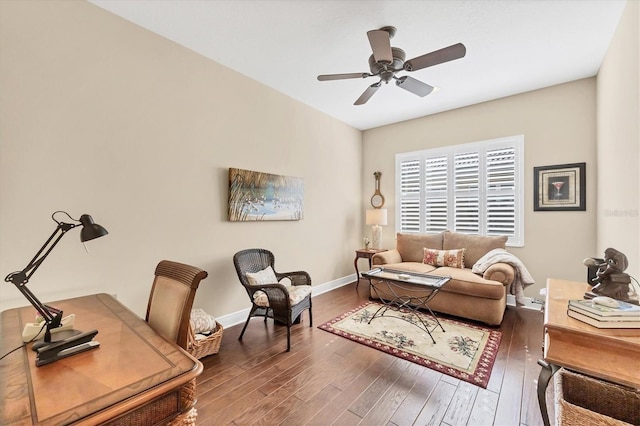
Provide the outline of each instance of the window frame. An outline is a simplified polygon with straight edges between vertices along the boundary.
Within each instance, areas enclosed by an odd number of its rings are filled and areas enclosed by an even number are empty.
[[[441,147],[403,153],[396,153],[395,158],[395,224],[396,232],[417,233],[434,233],[439,231],[426,231],[426,203],[425,166],[427,159],[433,160],[440,157],[447,157],[447,164],[453,165],[456,155],[478,152],[479,156],[479,177],[477,193],[479,202],[478,225],[478,233],[473,235],[497,235],[487,233],[487,195],[499,195],[502,190],[498,189],[488,190],[487,161],[487,152],[505,148],[514,149],[514,190],[505,191],[509,196],[513,192],[514,202],[514,235],[509,235],[507,246],[516,247],[524,247],[524,239],[524,134],[505,137],[475,142]],[[414,193],[403,196],[402,191],[402,163],[408,161],[419,161],[419,194]],[[416,203],[419,213],[419,230],[415,231],[407,230],[402,231],[402,200],[412,200]],[[455,196],[454,179],[455,167],[448,165],[446,171],[447,177],[446,193],[447,201],[447,209],[446,220],[447,224],[444,229],[455,230],[455,215],[448,214],[449,208],[455,208]]]

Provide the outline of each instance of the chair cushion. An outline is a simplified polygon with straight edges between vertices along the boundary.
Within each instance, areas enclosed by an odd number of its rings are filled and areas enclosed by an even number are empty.
[[[279,283],[274,271],[270,265],[268,267],[258,272],[252,273],[247,272],[246,275],[248,281],[250,285],[272,284]]]
[[[287,286],[290,302],[292,306],[297,304],[304,300],[310,293],[311,295],[312,286],[300,285],[302,286]],[[259,306],[264,307],[269,307],[269,303],[267,295],[262,291],[258,291],[253,294],[254,303]]]

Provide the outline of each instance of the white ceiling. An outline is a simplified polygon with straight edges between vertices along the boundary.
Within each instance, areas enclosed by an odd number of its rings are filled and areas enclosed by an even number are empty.
[[[447,0],[443,1],[391,0],[370,1],[344,0],[89,0],[94,4],[122,17],[281,92],[358,129],[363,130],[596,75],[624,8],[626,0]],[[460,42],[466,45],[467,53],[464,58],[410,73],[401,72],[440,88],[423,99],[391,84],[382,86],[366,105],[354,106],[354,102],[367,87],[378,80],[374,78],[319,82],[316,78],[318,74],[368,72],[368,58],[372,51],[365,32],[388,25],[395,26],[398,31],[390,43],[405,50],[408,59]]]

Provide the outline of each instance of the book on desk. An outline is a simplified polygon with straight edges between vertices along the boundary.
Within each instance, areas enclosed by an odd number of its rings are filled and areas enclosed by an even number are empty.
[[[618,307],[609,307],[596,304],[589,300],[579,299],[573,299],[568,302],[567,312],[568,316],[586,323],[598,328],[640,328],[640,306],[620,301]]]
[[[570,307],[581,311],[585,311],[599,317],[633,316],[640,320],[640,306],[622,301],[618,301],[618,307],[611,307],[597,304],[590,300],[584,299],[573,299],[568,302]]]

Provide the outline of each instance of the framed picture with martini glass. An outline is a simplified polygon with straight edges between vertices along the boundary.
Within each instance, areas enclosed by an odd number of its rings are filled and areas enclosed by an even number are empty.
[[[586,211],[586,162],[558,165],[534,167],[534,211]]]

